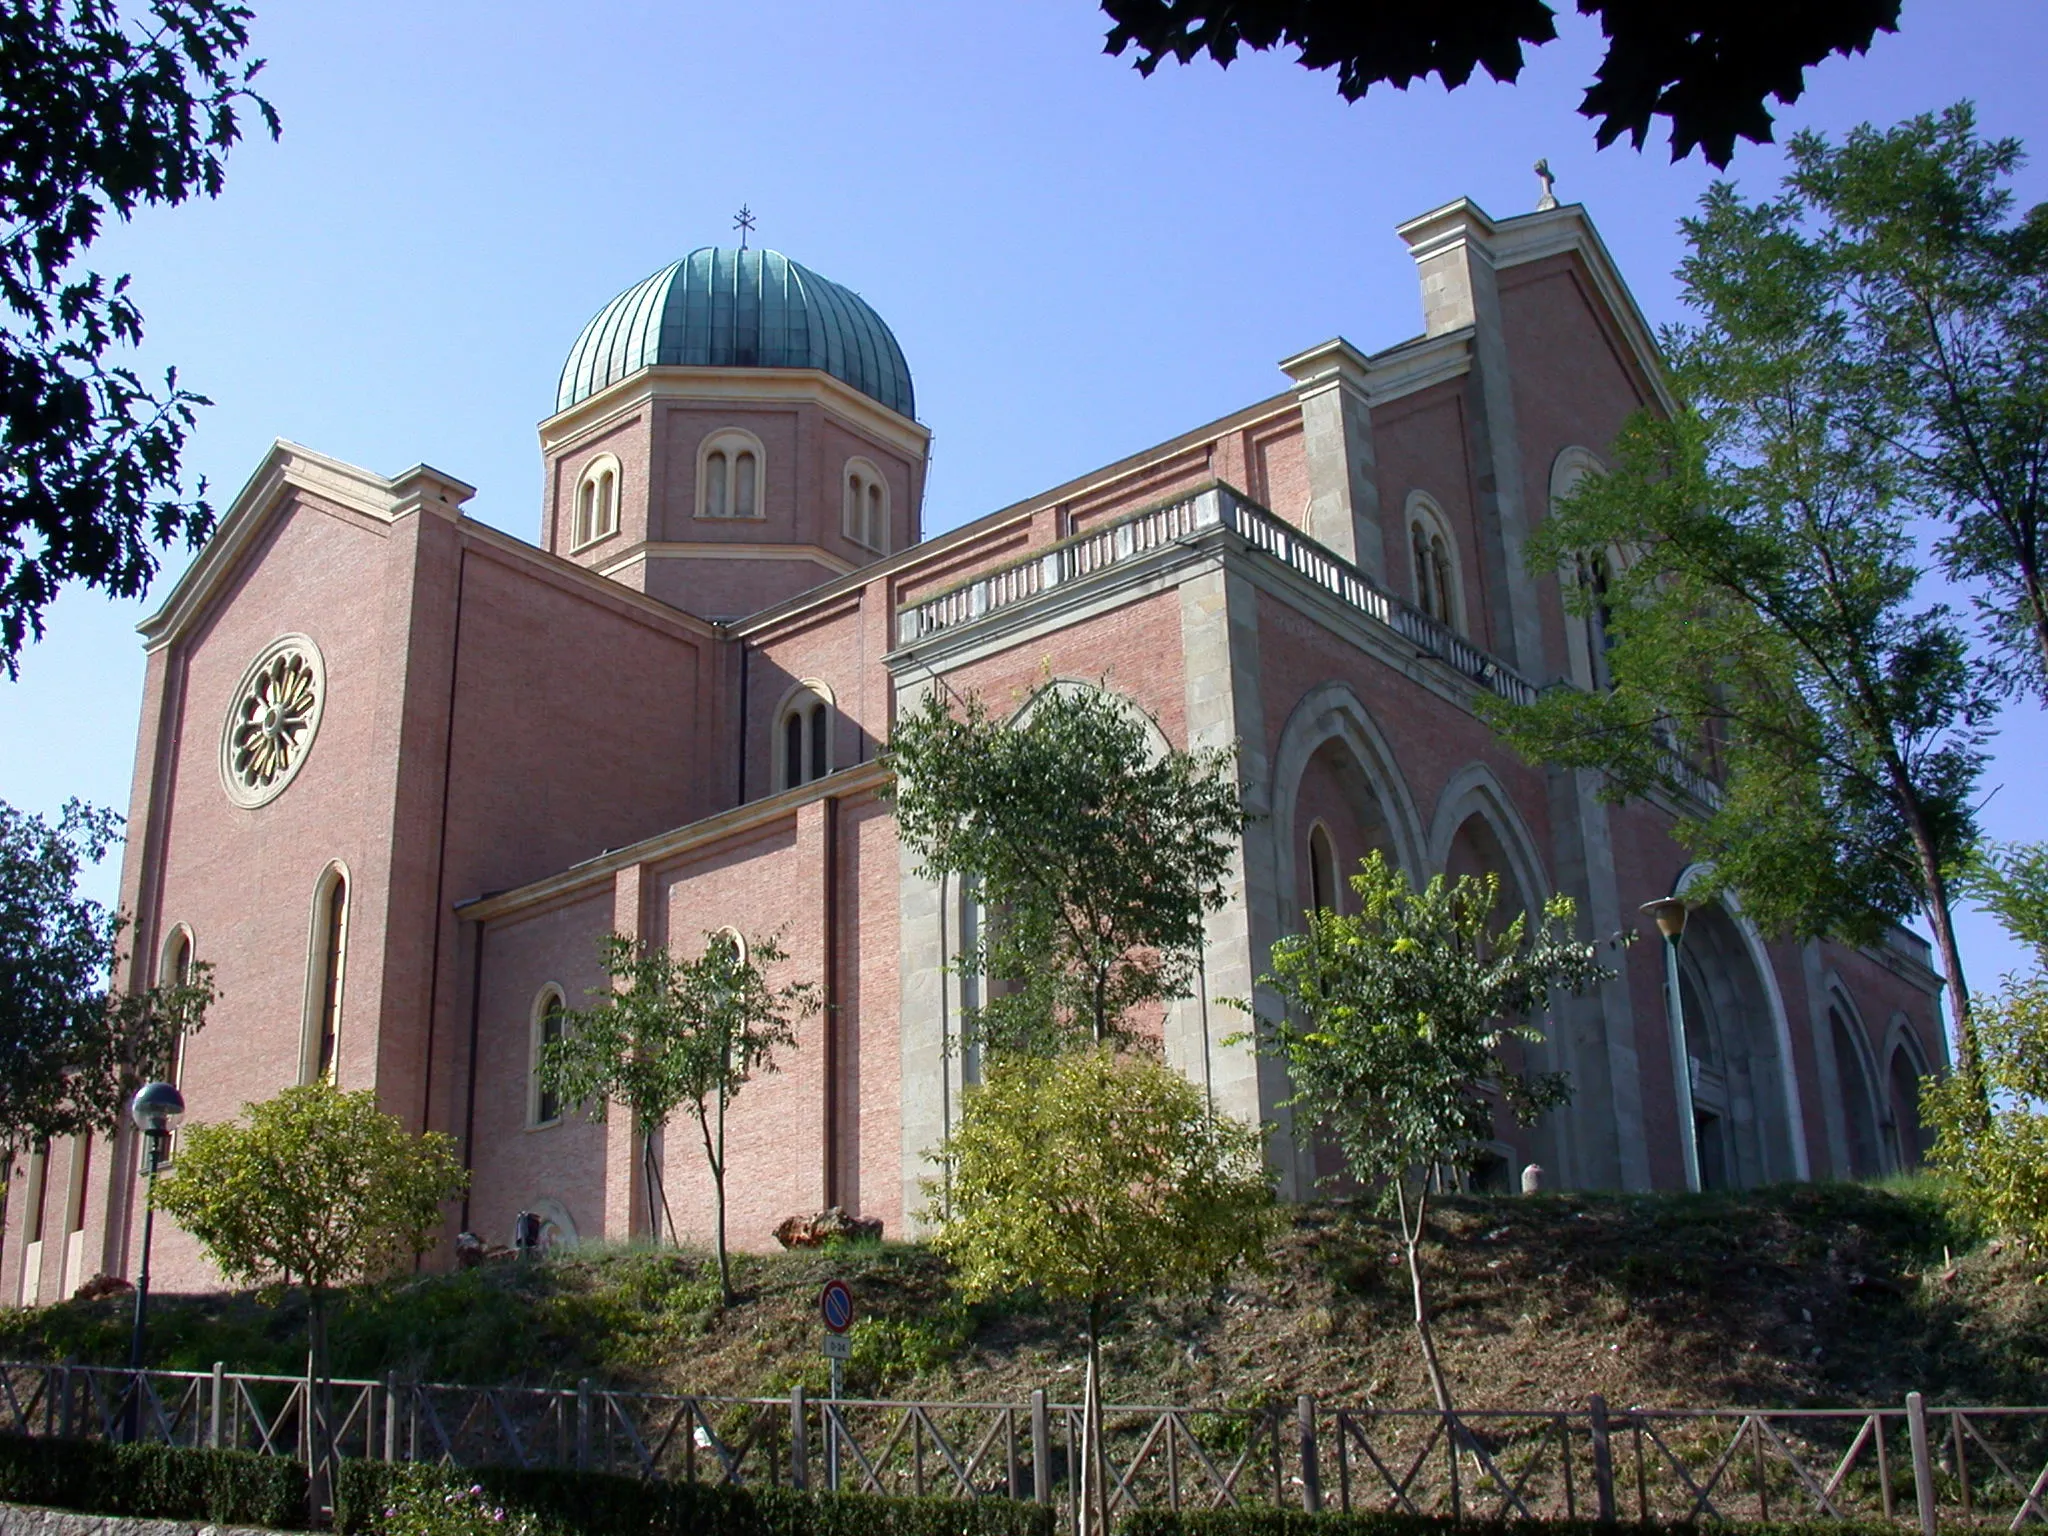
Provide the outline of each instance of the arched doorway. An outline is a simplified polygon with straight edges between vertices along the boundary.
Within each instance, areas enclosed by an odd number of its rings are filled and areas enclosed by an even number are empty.
[[[1783,1085],[1784,1069],[1769,991],[1732,916],[1718,903],[1696,908],[1688,918],[1680,950],[1680,982],[1702,1188],[1746,1187],[1800,1176]]]

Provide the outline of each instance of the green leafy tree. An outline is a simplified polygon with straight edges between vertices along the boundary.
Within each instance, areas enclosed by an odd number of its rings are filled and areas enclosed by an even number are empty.
[[[251,12],[230,0],[153,0],[125,7],[114,0],[46,0],[0,7],[0,300],[7,311],[0,323],[0,667],[14,676],[25,639],[42,633],[42,611],[64,583],[78,580],[125,598],[143,592],[156,568],[155,548],[180,537],[195,547],[213,525],[206,501],[179,499],[179,461],[201,397],[179,387],[174,370],[154,392],[117,358],[142,340],[142,317],[123,277],[110,281],[77,265],[109,217],[219,193],[227,154],[240,135],[239,110],[253,106],[274,138],[279,127],[273,108],[248,88],[262,62],[245,60]]]
[[[1712,165],[1726,166],[1737,137],[1760,143],[1772,140],[1769,97],[1789,105],[1802,95],[1806,70],[1832,56],[1866,52],[1877,32],[1897,30],[1900,0],[1809,0],[1793,8],[1727,4],[1724,0],[1659,0],[1654,5],[1616,0],[1577,0],[1579,13],[1597,17],[1608,47],[1578,110],[1598,122],[1595,141],[1603,148],[1625,135],[1640,150],[1655,116],[1670,119],[1674,160],[1699,147]],[[1518,79],[1526,49],[1556,40],[1555,12],[1541,0],[1465,0],[1435,5],[1330,4],[1325,0],[1102,0],[1113,25],[1106,52],[1138,51],[1137,68],[1148,76],[1165,57],[1185,62],[1205,53],[1225,67],[1244,49],[1294,48],[1306,68],[1336,70],[1339,93],[1350,102],[1381,82],[1400,89],[1435,73],[1447,89],[1462,86],[1479,66],[1498,82]]]
[[[1965,863],[1958,877],[1959,889],[1991,911],[2013,937],[2034,950],[2039,964],[2048,969],[2048,844],[2012,842],[1982,844]]]
[[[1847,322],[1842,345],[1859,368],[1844,379],[1868,389],[1867,418],[1898,454],[1904,491],[1918,508],[1949,530],[1936,547],[1948,576],[1976,588],[1988,640],[2013,677],[2048,703],[2048,203],[2014,218],[2011,181],[2025,159],[2018,139],[1981,139],[1969,103],[1881,130],[1863,124],[1837,145],[1810,131],[1791,140],[1785,197],[1810,228],[1780,238],[1809,240],[1830,262],[1836,288],[1832,301]]]
[[[270,1100],[244,1106],[242,1121],[187,1126],[174,1167],[153,1182],[153,1202],[200,1242],[227,1280],[255,1284],[298,1284],[307,1291],[310,1369],[321,1386],[314,1403],[316,1475],[324,1479],[331,1452],[326,1323],[329,1292],[335,1287],[382,1277],[402,1262],[428,1250],[443,1220],[442,1207],[469,1182],[450,1137],[439,1133],[410,1134],[399,1119],[378,1109],[375,1091],[342,1092],[324,1081],[287,1089]]]
[[[119,917],[76,891],[82,865],[99,860],[120,837],[120,817],[73,800],[54,824],[0,804],[0,1189],[24,1150],[56,1137],[112,1130],[121,1123],[128,1101],[141,1083],[170,1074],[180,1038],[197,1031],[215,994],[210,970],[204,963],[137,994],[110,990],[106,980],[118,961]]]
[[[2010,979],[2002,992],[1976,1009],[1984,1084],[1993,1101],[1990,1113],[1962,1075],[1922,1080],[1920,1110],[1936,1133],[1929,1160],[1942,1175],[1945,1192],[1966,1216],[1988,1229],[2018,1238],[2037,1252],[2048,1251],[2048,974],[2037,972],[2027,979]]]
[[[1850,343],[1834,255],[1804,233],[1805,207],[1794,197],[1752,203],[1720,183],[1684,227],[1690,251],[1679,273],[1700,324],[1665,335],[1686,408],[1669,420],[1641,413],[1623,428],[1611,473],[1589,477],[1539,528],[1529,545],[1532,570],[1604,567],[1604,582],[1567,583],[1566,600],[1602,641],[1603,687],[1550,689],[1532,706],[1487,709],[1514,746],[1533,759],[1600,771],[1611,799],[1666,794],[1681,808],[1674,831],[1765,928],[1866,942],[1917,910],[1930,924],[1941,956],[1965,1071],[1975,1069],[1967,990],[1954,930],[1949,875],[1976,841],[1974,796],[1996,692],[1952,613],[1917,596],[1921,573],[1912,539],[1914,469],[1872,422],[1873,376]]]
[[[1054,1057],[1012,1056],[995,1062],[984,1082],[968,1090],[958,1126],[940,1153],[945,1176],[924,1184],[934,1204],[925,1219],[939,1223],[934,1245],[953,1262],[963,1292],[973,1299],[1022,1289],[1084,1309],[1087,1323],[1086,1444],[1083,1499],[1096,1531],[1106,1530],[1108,1510],[1100,1449],[1100,1337],[1113,1307],[1134,1297],[1188,1292],[1213,1286],[1240,1264],[1260,1262],[1276,1219],[1260,1131],[1210,1110],[1201,1091],[1180,1073],[1145,1053],[1085,1046]]]
[[[544,1088],[601,1121],[614,1100],[632,1113],[634,1134],[640,1139],[648,1207],[661,1212],[671,1238],[675,1229],[660,1176],[659,1138],[676,1111],[686,1110],[698,1128],[714,1189],[716,1216],[715,1241],[722,1299],[733,1303],[726,1235],[726,1119],[730,1104],[755,1074],[775,1071],[774,1052],[796,1045],[795,1022],[818,1010],[816,984],[796,981],[771,989],[765,971],[788,957],[772,937],[747,939],[725,932],[707,934],[704,951],[691,961],[613,933],[600,941],[603,967],[611,983],[596,1007],[565,1016],[562,1035],[543,1050],[539,1071]]]
[[[1077,1040],[1110,1041],[1132,1008],[1189,994],[1203,943],[1203,915],[1220,907],[1235,840],[1245,823],[1229,751],[1156,750],[1140,717],[1124,702],[1100,689],[1055,686],[1042,690],[1021,722],[1003,724],[973,695],[955,713],[936,692],[898,722],[889,752],[899,833],[923,861],[922,874],[968,880],[989,918],[960,967],[991,980],[991,994],[968,1018],[967,1028],[992,1050],[1053,1050]]]
[[[1503,1055],[1503,1046],[1537,1044],[1544,1036],[1534,1021],[1557,991],[1583,992],[1615,974],[1597,962],[1595,946],[1570,937],[1576,909],[1568,896],[1553,896],[1534,925],[1524,913],[1497,930],[1491,925],[1500,890],[1496,877],[1433,878],[1420,892],[1376,850],[1349,881],[1360,903],[1356,914],[1319,909],[1306,913],[1307,931],[1274,944],[1270,972],[1260,980],[1286,1005],[1284,1015],[1258,1021],[1261,1049],[1287,1065],[1300,1123],[1316,1125],[1340,1149],[1349,1178],[1376,1192],[1398,1215],[1412,1289],[1414,1325],[1428,1379],[1440,1410],[1452,1412],[1451,1396],[1434,1347],[1421,1255],[1431,1178],[1441,1168],[1468,1168],[1494,1133],[1496,1113],[1504,1108],[1526,1125],[1570,1096],[1563,1075],[1516,1070]]]

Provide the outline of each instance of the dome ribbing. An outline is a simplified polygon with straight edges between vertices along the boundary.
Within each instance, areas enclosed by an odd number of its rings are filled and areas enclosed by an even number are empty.
[[[770,250],[702,248],[615,297],[585,328],[570,352],[558,386],[557,411],[564,410],[645,366],[695,366],[821,369],[903,416],[914,419],[914,399],[908,365],[891,331],[870,306],[851,291]]]

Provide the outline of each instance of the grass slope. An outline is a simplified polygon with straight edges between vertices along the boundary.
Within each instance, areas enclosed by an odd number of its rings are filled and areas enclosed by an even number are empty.
[[[1699,1196],[1552,1195],[1444,1200],[1428,1256],[1441,1349],[1460,1401],[1470,1407],[1578,1404],[1596,1390],[1616,1404],[1893,1404],[1914,1387],[1941,1401],[2038,1402],[2048,1399],[2048,1293],[2037,1264],[1996,1243],[1967,1250],[1927,1186],[1818,1184]],[[815,1307],[821,1282],[841,1274],[855,1287],[861,1313],[847,1385],[856,1394],[1015,1401],[1042,1385],[1058,1398],[1079,1394],[1079,1319],[1026,1297],[970,1306],[953,1291],[943,1261],[916,1244],[738,1258],[739,1306],[720,1311],[714,1270],[703,1253],[620,1249],[387,1282],[350,1293],[331,1327],[336,1375],[402,1374],[447,1382],[572,1382],[583,1375],[621,1387],[778,1395],[799,1380],[823,1390]],[[1411,1407],[1428,1401],[1410,1327],[1410,1298],[1390,1224],[1347,1206],[1304,1206],[1271,1252],[1271,1267],[1201,1299],[1131,1305],[1116,1324],[1105,1355],[1111,1398],[1241,1406],[1304,1390],[1332,1401]],[[152,1298],[152,1364],[289,1371],[303,1368],[303,1300],[241,1293]],[[120,1299],[0,1313],[0,1359],[124,1360],[130,1303]]]

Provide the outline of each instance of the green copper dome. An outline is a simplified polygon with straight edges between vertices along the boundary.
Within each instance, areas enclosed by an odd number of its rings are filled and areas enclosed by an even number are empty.
[[[702,248],[618,295],[585,327],[568,356],[558,387],[557,411],[564,410],[646,366],[698,366],[821,369],[905,417],[915,418],[910,370],[893,335],[873,309],[853,293],[774,251]]]

